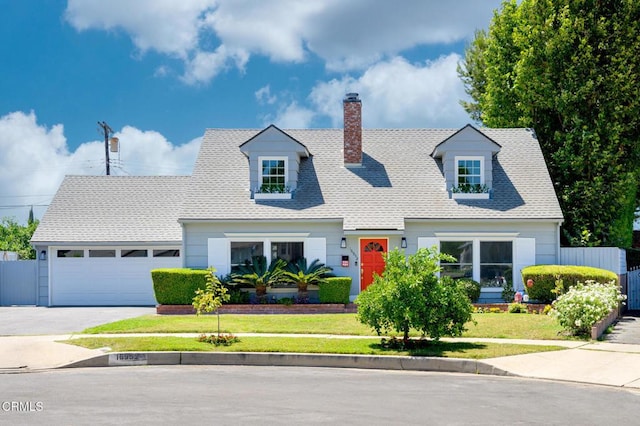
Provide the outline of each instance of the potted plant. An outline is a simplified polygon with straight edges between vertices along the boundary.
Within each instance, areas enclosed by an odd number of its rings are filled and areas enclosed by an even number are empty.
[[[298,298],[303,300],[307,298],[308,285],[317,285],[325,281],[325,278],[333,276],[331,268],[320,262],[320,260],[316,259],[308,266],[306,258],[300,258],[297,262],[288,264],[286,269],[282,274],[283,281],[297,285],[298,293]]]
[[[267,267],[267,260],[265,256],[256,256],[252,258],[252,264],[241,266],[239,272],[234,274],[232,279],[234,283],[249,285],[255,288],[257,298],[263,298],[266,294],[267,288],[272,286],[281,280],[286,262],[282,259],[274,259]]]

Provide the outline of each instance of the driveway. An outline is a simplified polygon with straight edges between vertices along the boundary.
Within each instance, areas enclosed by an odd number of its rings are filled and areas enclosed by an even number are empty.
[[[155,314],[155,307],[59,307],[0,307],[0,336],[34,335],[51,334],[68,334],[81,331],[92,326],[147,314]]]
[[[614,327],[612,333],[605,335],[604,340],[612,343],[635,344],[640,344],[640,311],[627,311],[617,322]]]

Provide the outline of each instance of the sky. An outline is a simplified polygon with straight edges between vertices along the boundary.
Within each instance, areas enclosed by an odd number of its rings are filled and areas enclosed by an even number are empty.
[[[349,92],[358,92],[363,103],[363,128],[397,128],[414,127],[459,128],[472,121],[458,102],[467,96],[455,70],[476,30],[487,28],[500,0],[458,0],[449,3],[438,0],[179,0],[50,0],[28,1],[0,0],[0,216],[25,221],[32,206],[36,217],[40,219],[65,175],[105,174],[104,135],[97,122],[106,122],[120,142],[120,153],[109,154],[112,175],[190,175],[205,128],[263,128],[272,123],[281,128],[340,128],[342,124],[342,98]]]

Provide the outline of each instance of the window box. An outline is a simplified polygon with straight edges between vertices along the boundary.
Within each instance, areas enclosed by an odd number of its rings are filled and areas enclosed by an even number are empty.
[[[489,192],[481,193],[476,193],[452,192],[452,199],[487,199],[491,198]]]
[[[254,196],[254,200],[287,200],[292,198],[290,193],[255,193]]]

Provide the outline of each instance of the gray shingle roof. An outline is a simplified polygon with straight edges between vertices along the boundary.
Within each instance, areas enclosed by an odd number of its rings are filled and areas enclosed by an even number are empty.
[[[179,243],[182,239],[181,228],[177,220],[185,188],[189,180],[187,176],[66,176],[32,238],[32,243],[45,242],[90,243],[97,242],[156,242]]]
[[[344,219],[344,229],[404,229],[404,219],[536,219],[562,220],[562,214],[538,142],[528,129],[479,129],[484,134],[502,147],[493,162],[493,198],[489,200],[453,200],[448,197],[440,161],[430,156],[436,146],[455,133],[458,129],[363,129],[363,168],[349,169],[343,166],[343,129],[283,130],[309,149],[311,157],[301,161],[298,189],[291,201],[255,201],[250,198],[248,159],[240,152],[239,146],[262,130],[208,129],[205,133],[190,184],[187,188],[182,209],[179,216],[181,220],[283,220]]]

